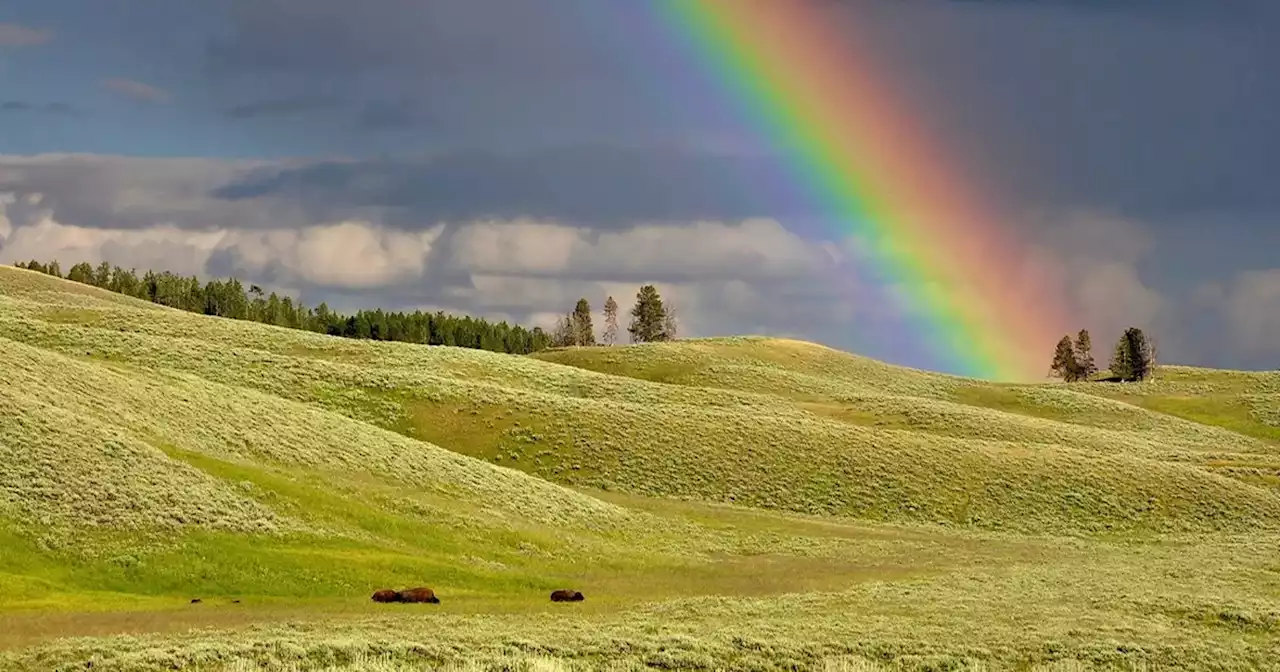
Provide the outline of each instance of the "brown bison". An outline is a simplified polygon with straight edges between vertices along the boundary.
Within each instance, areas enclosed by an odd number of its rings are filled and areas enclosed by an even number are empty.
[[[388,589],[376,591],[372,596],[372,601],[383,603],[398,602],[400,599],[400,594],[396,591]]]
[[[554,602],[581,601],[585,600],[582,593],[577,591],[561,590],[557,590],[551,593],[551,600]]]
[[[401,602],[412,603],[426,603],[439,604],[440,600],[436,596],[431,588],[424,587],[418,587],[399,592],[399,598]]]

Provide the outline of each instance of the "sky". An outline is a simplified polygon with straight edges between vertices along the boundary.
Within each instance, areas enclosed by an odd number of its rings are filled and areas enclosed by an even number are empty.
[[[778,178],[787,161],[737,110],[714,95],[640,0],[119,0],[10,0],[0,7],[0,262],[56,258],[66,267],[81,260],[245,280],[337,309],[443,310],[548,327],[582,296],[598,311],[609,294],[628,309],[640,284],[652,282],[676,309],[685,337],[753,333],[806,339],[907,365],[939,368],[901,329],[888,292],[860,274],[837,225],[795,198]],[[1158,336],[1163,362],[1248,369],[1280,369],[1280,77],[1280,6],[1269,0],[785,0],[823,3],[835,30],[856,33],[879,64],[878,76],[911,96],[911,122],[948,141],[956,167],[996,199],[1022,249],[1052,261],[1061,282],[1054,296],[1105,351],[1128,325]]]

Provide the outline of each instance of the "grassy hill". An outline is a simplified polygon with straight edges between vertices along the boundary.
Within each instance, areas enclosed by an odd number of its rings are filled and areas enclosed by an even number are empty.
[[[1142,664],[1225,669],[1280,665],[1280,562],[1280,375],[1165,367],[1157,381],[1139,384],[996,385],[896,367],[808,343],[762,338],[703,339],[666,344],[548,351],[529,356],[341,338],[181,312],[25,270],[0,268],[0,656],[0,669],[43,669],[61,664],[98,669],[248,669],[246,660],[298,669],[418,669],[459,660],[480,669],[565,669],[611,661],[621,667],[803,669],[1090,669]],[[428,608],[369,603],[373,589],[431,584],[444,602]],[[548,604],[546,594],[561,586],[581,589],[588,601],[571,607]]]

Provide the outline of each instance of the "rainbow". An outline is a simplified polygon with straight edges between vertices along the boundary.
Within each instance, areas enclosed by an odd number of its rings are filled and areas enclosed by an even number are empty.
[[[1055,341],[1068,331],[1059,293],[1046,274],[1030,264],[1014,236],[999,227],[1000,217],[948,166],[942,145],[925,137],[887,83],[873,76],[878,71],[868,54],[856,50],[856,35],[834,29],[822,3],[799,0],[657,0],[659,19],[728,95],[734,108],[789,160],[787,172],[801,190],[836,225],[832,235],[864,252],[873,276],[899,298],[912,337],[917,338],[946,372],[984,379],[1018,381],[1044,379]]]

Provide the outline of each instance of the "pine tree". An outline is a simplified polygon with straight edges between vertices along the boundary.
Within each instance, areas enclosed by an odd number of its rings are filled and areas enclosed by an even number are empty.
[[[275,292],[271,292],[267,300],[264,310],[263,320],[266,324],[277,325],[282,325],[281,301]]]
[[[1150,343],[1142,330],[1137,328],[1131,328],[1126,331],[1125,337],[1132,355],[1133,367],[1133,376],[1136,381],[1146,381],[1151,375],[1151,356]]]
[[[1132,380],[1133,372],[1132,360],[1127,345],[1127,339],[1122,335],[1114,347],[1109,369],[1112,375],[1122,381]]]
[[[1145,335],[1142,330],[1135,327],[1131,327],[1126,330],[1117,343],[1113,355],[1110,367],[1112,374],[1125,381],[1141,381],[1147,379],[1151,372],[1151,353],[1150,346]]]
[[[572,323],[576,344],[586,346],[592,346],[596,345],[589,302],[584,298],[580,298],[576,305],[572,315]]]
[[[1053,373],[1067,382],[1074,382],[1079,379],[1080,370],[1078,365],[1070,336],[1064,335],[1057,344],[1051,368]]]
[[[70,267],[67,277],[70,280],[84,284],[93,284],[93,268],[88,262],[80,262]]]
[[[1087,329],[1083,329],[1078,332],[1074,346],[1074,354],[1080,379],[1087,380],[1097,372],[1097,367],[1091,351],[1091,337]]]
[[[94,272],[92,285],[102,288],[108,288],[111,274],[111,266],[108,262],[104,260],[98,266]]]
[[[265,314],[266,302],[264,298],[264,291],[258,284],[251,284],[248,293],[254,297],[249,303],[248,312],[249,320],[257,322],[262,322]]]
[[[642,343],[663,340],[663,327],[665,319],[665,310],[660,296],[656,288],[649,284],[641,287],[636,296],[636,304],[630,312],[632,319],[628,329],[633,343]]]
[[[610,346],[614,345],[616,341],[618,329],[617,315],[618,305],[614,299],[610,294],[605,302],[603,311],[604,323],[604,327],[602,338],[605,345]]]
[[[323,302],[314,312],[290,297],[273,293],[266,297],[261,286],[251,285],[247,293],[239,279],[234,278],[224,281],[211,280],[204,284],[195,276],[184,277],[170,271],[146,271],[144,275],[105,262],[95,268],[84,261],[72,266],[66,278],[89,284],[103,283],[103,289],[187,311],[236,319],[252,319],[287,327],[306,329],[335,336],[459,346],[526,354],[548,347],[552,343],[549,335],[539,327],[529,330],[503,322],[495,325],[482,319],[445,315],[442,310],[431,316],[416,310],[412,315],[379,310],[361,311],[349,317],[334,313]],[[55,259],[47,264],[34,260],[27,262],[16,262],[13,266],[51,275],[60,273],[61,266]],[[571,335],[566,340],[573,343],[575,337]]]

